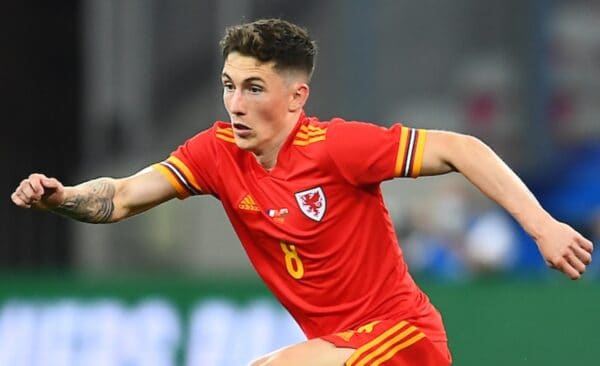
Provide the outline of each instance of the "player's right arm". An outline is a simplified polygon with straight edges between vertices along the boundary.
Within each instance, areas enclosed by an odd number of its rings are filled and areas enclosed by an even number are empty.
[[[134,175],[120,179],[104,177],[88,181],[75,186],[65,186],[55,178],[50,178],[42,174],[32,174],[21,182],[11,197],[12,201],[18,206],[24,208],[33,208],[53,212],[79,221],[91,223],[108,223],[117,222],[147,210],[177,196],[176,190],[164,175],[151,167],[145,169]]]

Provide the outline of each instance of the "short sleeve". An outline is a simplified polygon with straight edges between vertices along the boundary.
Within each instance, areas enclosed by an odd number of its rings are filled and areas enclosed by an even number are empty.
[[[214,133],[213,128],[204,131],[187,140],[184,144],[180,146],[165,160],[152,166],[166,177],[176,190],[178,194],[178,198],[183,199],[193,195],[210,194],[216,195],[215,190],[217,177],[214,172],[217,172],[216,166]]]
[[[346,180],[355,185],[365,185],[377,183],[397,177],[418,177],[420,172],[426,136],[426,130],[410,128],[397,123],[389,128],[363,122],[358,122],[332,121],[327,131],[326,141],[328,152],[334,164]]]

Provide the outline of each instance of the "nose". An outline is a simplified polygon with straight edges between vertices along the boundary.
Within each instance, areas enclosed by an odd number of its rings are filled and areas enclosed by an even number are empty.
[[[236,115],[245,115],[245,105],[244,98],[242,90],[238,89],[233,90],[233,92],[226,95],[226,104],[228,104],[228,109],[231,114]]]

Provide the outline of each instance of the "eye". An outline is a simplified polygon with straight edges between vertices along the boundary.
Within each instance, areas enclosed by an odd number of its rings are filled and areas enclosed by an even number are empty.
[[[224,91],[233,91],[235,89],[232,83],[230,82],[223,82],[223,87]]]
[[[255,85],[251,85],[249,89],[251,93],[255,94],[259,93],[263,91],[263,88],[261,86]]]

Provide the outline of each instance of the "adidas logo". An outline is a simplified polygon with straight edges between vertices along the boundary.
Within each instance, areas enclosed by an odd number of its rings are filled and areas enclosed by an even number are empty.
[[[242,199],[243,200],[239,203],[238,207],[243,210],[249,211],[253,211],[257,212],[261,210],[260,209],[252,197],[248,194]]]

